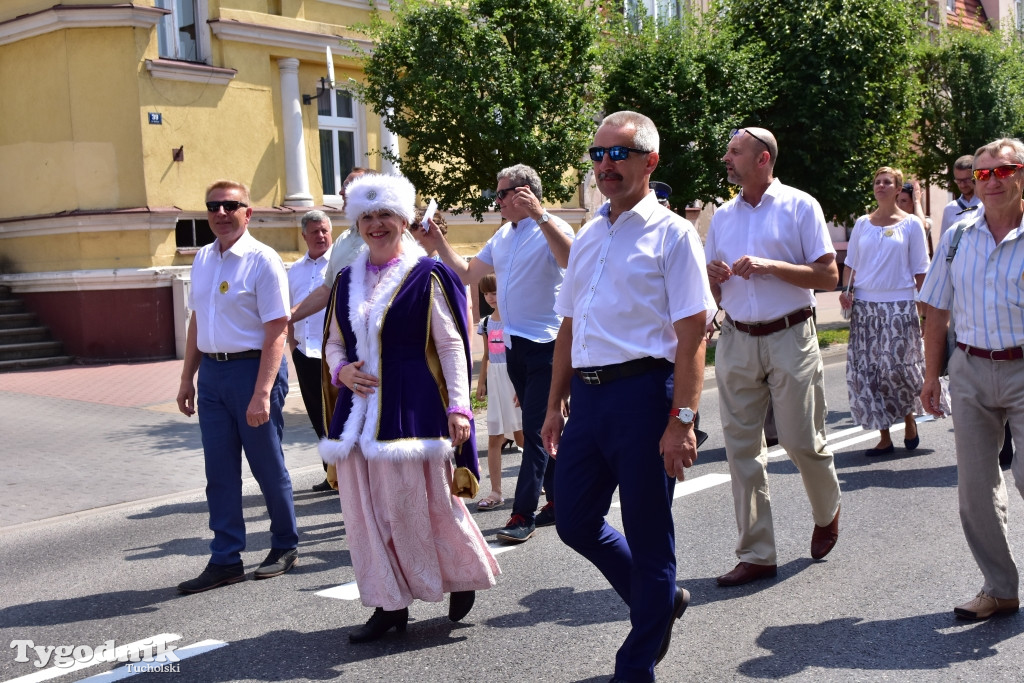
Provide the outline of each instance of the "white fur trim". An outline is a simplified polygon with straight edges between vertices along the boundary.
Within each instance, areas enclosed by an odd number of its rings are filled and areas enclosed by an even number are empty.
[[[380,375],[380,336],[384,317],[396,292],[418,260],[426,256],[425,250],[415,244],[404,244],[399,263],[386,271],[379,285],[371,308],[367,311],[368,302],[364,299],[366,280],[368,252],[362,252],[351,265],[348,302],[349,322],[355,335],[357,358],[365,362],[360,370],[376,376]],[[319,445],[320,456],[326,462],[336,464],[345,459],[357,443],[366,459],[408,460],[440,459],[452,457],[454,450],[449,439],[405,439],[388,442],[377,441],[375,432],[380,411],[380,389],[367,397],[354,396],[352,408],[338,440],[322,439]],[[369,319],[369,330],[363,321]]]
[[[409,180],[403,176],[390,174],[364,174],[351,182],[345,189],[345,216],[354,223],[364,214],[373,211],[387,209],[404,218],[407,224],[411,224],[415,216],[415,208],[416,190]]]

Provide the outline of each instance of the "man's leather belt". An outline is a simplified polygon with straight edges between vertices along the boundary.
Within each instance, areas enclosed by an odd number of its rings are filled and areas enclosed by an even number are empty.
[[[957,341],[957,347],[964,351],[970,355],[995,361],[1003,361],[1018,360],[1024,358],[1024,347],[1016,347],[994,350],[973,347]]]
[[[227,361],[240,359],[261,358],[261,350],[250,350],[248,351],[229,353],[206,353],[205,355],[210,358],[217,361]]]
[[[596,367],[574,369],[574,373],[585,383],[589,385],[596,385],[605,384],[620,379],[660,369],[670,369],[674,367],[673,363],[665,359],[649,357],[642,358],[611,365]]]
[[[813,313],[811,306],[787,315],[781,318],[769,322],[748,324],[733,320],[733,324],[737,330],[748,334],[752,336],[765,336],[788,328],[804,321],[811,317]]]

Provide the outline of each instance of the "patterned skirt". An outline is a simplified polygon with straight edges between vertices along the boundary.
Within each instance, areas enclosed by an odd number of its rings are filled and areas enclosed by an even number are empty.
[[[853,420],[866,429],[888,429],[911,413],[924,413],[919,394],[923,386],[924,350],[919,319],[914,301],[909,300],[894,302],[868,302],[855,300],[851,319],[847,363],[847,378],[850,408]]]

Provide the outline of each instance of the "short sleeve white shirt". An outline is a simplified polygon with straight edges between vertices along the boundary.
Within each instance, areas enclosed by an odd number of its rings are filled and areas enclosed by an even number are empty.
[[[359,234],[357,228],[353,226],[342,234],[332,245],[328,268],[325,274],[325,281],[329,286],[333,286],[339,272],[351,264],[366,246],[365,242]]]
[[[658,204],[654,193],[650,192],[632,210],[622,213],[613,225],[609,220],[609,204],[605,203],[579,233],[571,251],[568,267],[555,307],[556,314],[572,317],[572,365],[577,368],[603,366],[646,357],[675,360],[677,341],[673,323],[697,313],[709,314],[717,309],[708,283],[700,237],[690,222]]]
[[[530,218],[526,218],[516,224],[506,223],[487,242],[476,257],[494,269],[498,287],[498,307],[505,325],[505,344],[511,347],[510,336],[517,336],[541,343],[554,341],[561,322],[561,316],[554,311],[555,300],[563,280],[565,270],[558,265],[541,228]],[[561,232],[571,239],[575,237],[573,230],[565,221],[553,216],[551,220]]]
[[[888,302],[914,300],[916,288],[914,276],[927,273],[929,263],[923,228],[919,219],[911,214],[892,226],[876,226],[866,214],[858,219],[850,236],[846,264],[856,272],[854,283],[857,298],[868,302]]]
[[[949,230],[941,239],[917,300],[939,309],[949,310],[958,341],[974,347],[993,350],[1024,346],[1024,225],[1014,229],[997,245],[988,227],[985,216],[981,215],[964,230],[951,265],[945,259],[956,230]]]
[[[807,193],[785,185],[775,178],[757,206],[752,206],[739,194],[716,211],[711,221],[705,248],[707,262],[720,260],[731,266],[740,258],[747,255],[803,265],[813,263],[826,254],[835,254],[820,204]],[[816,305],[812,289],[798,287],[770,275],[753,275],[749,279],[733,276],[721,285],[721,305],[733,320],[748,323],[773,321],[801,308]]]
[[[316,259],[310,258],[308,251],[303,257],[292,265],[288,271],[289,292],[292,305],[298,304],[314,291],[324,284],[332,251],[331,247],[322,255]],[[310,358],[320,358],[322,345],[325,313],[325,308],[293,324],[294,326],[294,337],[297,343],[297,351]]]
[[[980,202],[978,195],[974,195],[970,201],[964,200],[962,196],[950,202],[944,207],[941,225],[940,226],[940,238],[953,225],[965,219],[974,219],[982,212],[983,208]]]
[[[233,246],[221,253],[218,239],[197,252],[192,268],[189,305],[196,315],[198,349],[204,353],[234,353],[262,348],[264,341],[264,324],[282,318],[288,318],[290,311],[287,275],[282,260],[275,250],[257,240],[246,230]]]

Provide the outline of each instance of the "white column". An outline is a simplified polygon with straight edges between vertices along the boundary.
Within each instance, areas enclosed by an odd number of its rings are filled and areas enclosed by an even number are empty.
[[[382,148],[391,152],[397,156],[399,152],[398,142],[398,138],[384,123],[386,117],[381,117],[381,144]],[[386,158],[382,157],[382,171],[385,173],[396,173],[399,171],[392,162]],[[387,114],[391,114],[390,108]]]
[[[282,58],[277,60],[281,76],[281,86],[283,138],[285,157],[285,196],[283,204],[287,206],[313,206],[313,198],[309,191],[309,187],[298,74],[299,60],[295,58]]]

